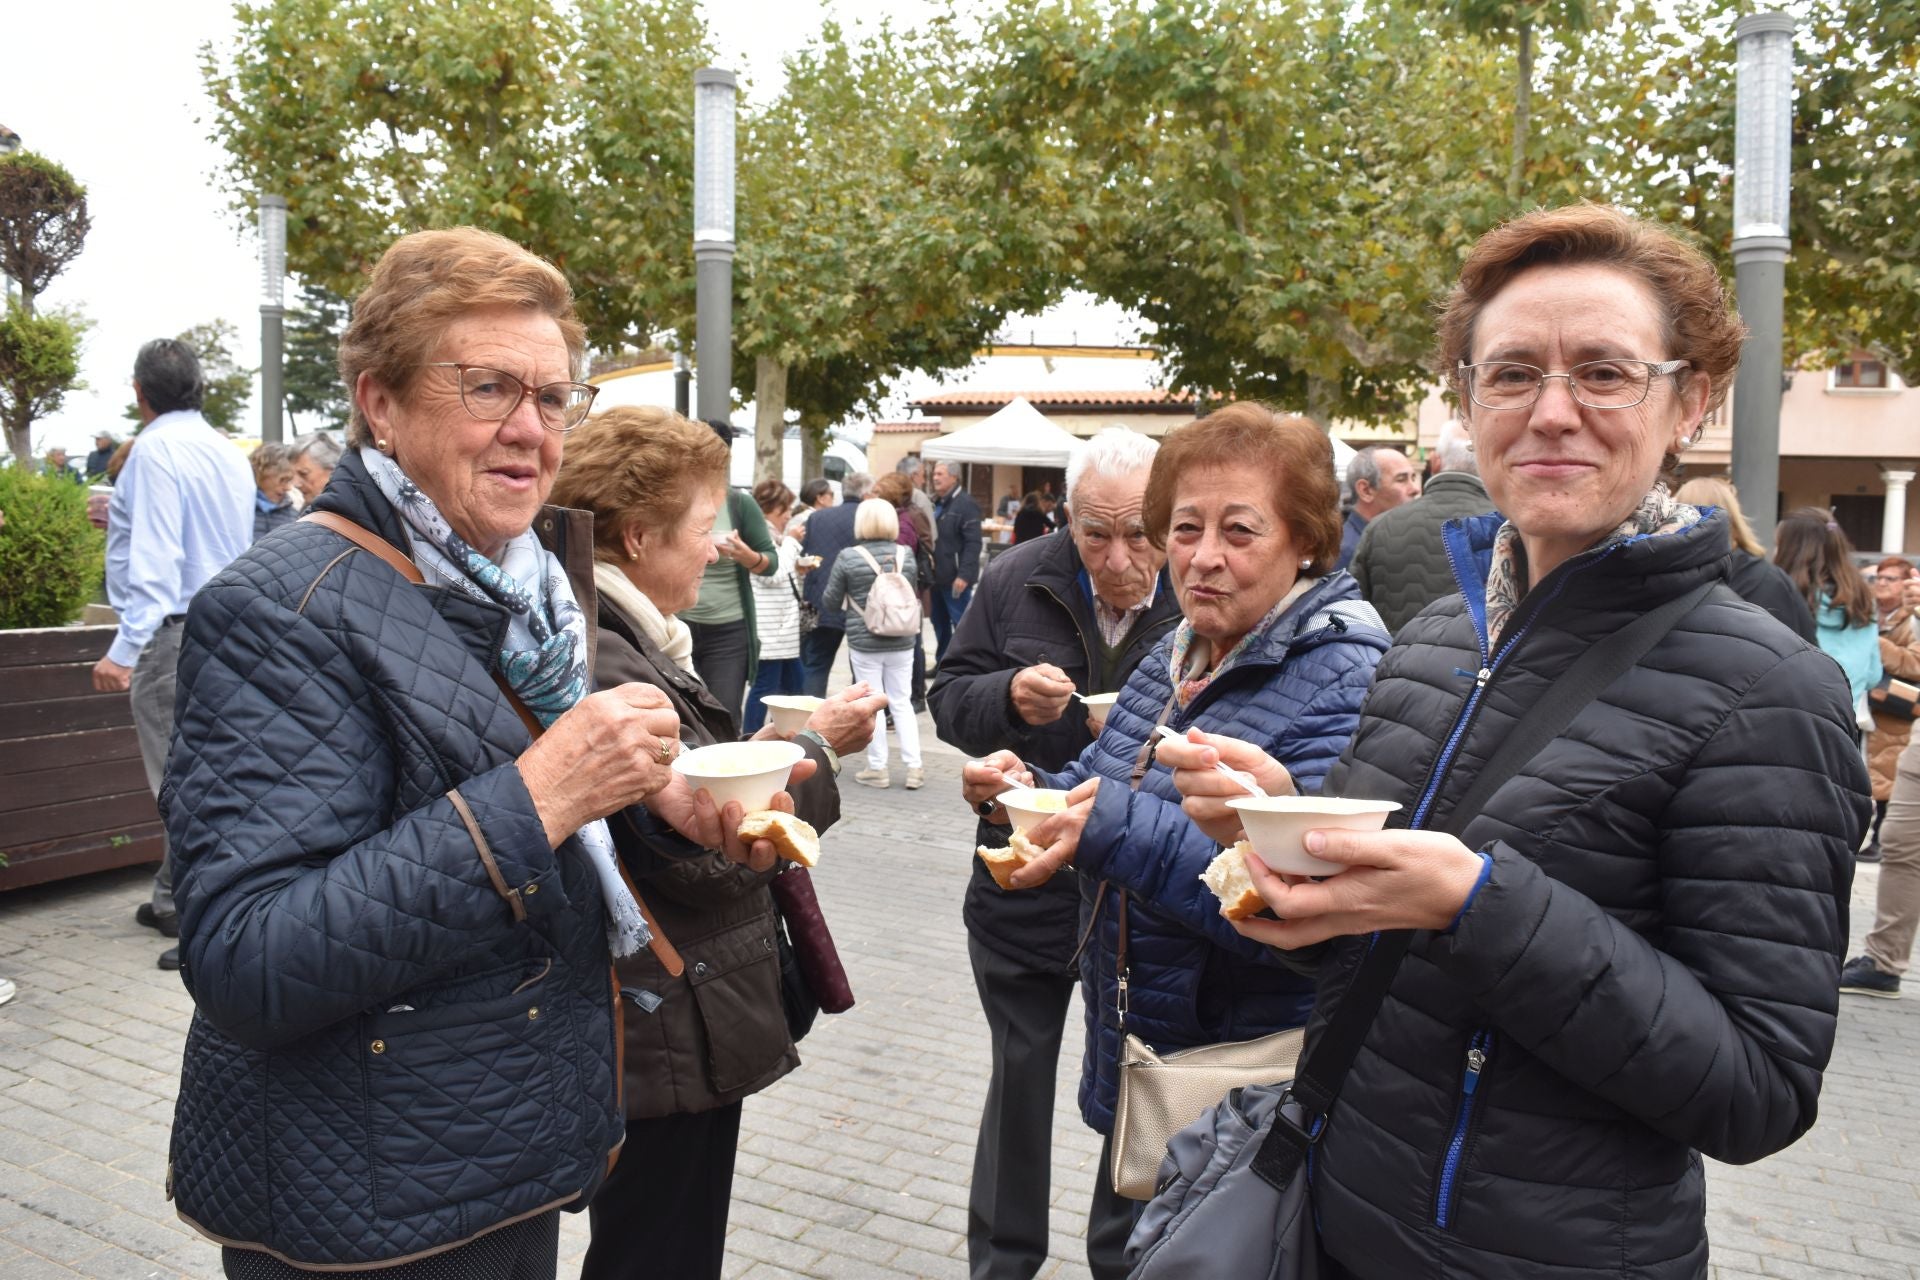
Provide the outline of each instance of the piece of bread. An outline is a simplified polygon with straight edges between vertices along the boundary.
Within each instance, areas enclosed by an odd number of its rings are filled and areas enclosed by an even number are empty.
[[[1023,833],[1015,831],[1008,847],[997,849],[982,845],[977,847],[977,854],[984,863],[997,884],[1004,890],[1014,890],[1015,886],[1010,882],[1013,873],[1030,861],[1036,852]]]
[[[1243,919],[1256,915],[1265,908],[1265,903],[1254,887],[1244,861],[1243,853],[1250,853],[1250,846],[1243,840],[1217,854],[1199,878],[1220,898],[1222,915],[1231,920]]]
[[[746,814],[737,833],[742,842],[765,840],[773,844],[779,856],[809,868],[816,866],[820,848],[819,835],[809,824],[792,814],[776,810],[764,810]]]

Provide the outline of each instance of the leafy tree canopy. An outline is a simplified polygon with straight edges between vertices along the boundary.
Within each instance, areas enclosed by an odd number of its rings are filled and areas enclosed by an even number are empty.
[[[53,309],[36,315],[17,302],[9,302],[0,314],[0,424],[4,424],[15,463],[23,466],[32,458],[31,423],[58,410],[67,392],[83,386],[79,378],[79,353],[87,323],[75,314]]]
[[[20,284],[30,313],[34,297],[81,252],[90,224],[85,190],[62,165],[36,154],[23,151],[0,156],[0,271]]]
[[[365,272],[398,235],[421,228],[471,224],[498,231],[556,263],[572,282],[592,340],[603,347],[644,340],[691,309],[691,73],[707,60],[707,35],[691,0],[630,5],[617,0],[508,0],[456,7],[433,0],[276,0],[238,6],[240,37],[230,55],[202,47],[202,69],[215,105],[211,125],[228,158],[222,177],[237,211],[248,218],[261,191],[289,197],[289,266],[295,275],[344,297],[358,294]]]

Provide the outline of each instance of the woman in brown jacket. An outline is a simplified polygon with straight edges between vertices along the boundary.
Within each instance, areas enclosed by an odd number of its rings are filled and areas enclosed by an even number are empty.
[[[624,1069],[627,1139],[620,1162],[591,1205],[592,1237],[581,1280],[720,1277],[742,1101],[798,1066],[780,998],[775,910],[769,884],[778,871],[755,871],[671,833],[615,823],[613,838],[623,863],[686,967],[676,978],[647,951],[617,964],[625,1000]],[[572,435],[553,501],[594,513],[599,636],[594,675],[602,687],[641,681],[664,690],[680,718],[684,746],[696,747],[739,737],[735,716],[712,695],[691,668],[691,633],[675,615],[697,599],[703,571],[717,556],[711,532],[727,476],[728,450],[709,429],[658,408],[620,408],[593,418]],[[823,705],[794,739],[817,766],[809,777],[789,786],[798,815],[821,830],[839,817],[838,756],[864,747],[883,701],[856,685]],[[755,737],[779,737],[770,724]]]
[[[1879,648],[1884,671],[1891,679],[1920,684],[1920,624],[1916,623],[1916,607],[1920,605],[1920,577],[1915,576],[1915,565],[1900,556],[1889,556],[1878,564],[1871,579],[1879,615]],[[1856,860],[1864,862],[1880,861],[1879,833],[1893,785],[1898,757],[1910,739],[1914,720],[1903,713],[1882,711],[1875,702],[1873,713],[1874,728],[1868,739],[1867,748],[1875,806],[1871,840]]]

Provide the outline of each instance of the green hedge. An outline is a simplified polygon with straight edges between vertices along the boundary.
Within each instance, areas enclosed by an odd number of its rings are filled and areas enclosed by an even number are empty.
[[[62,626],[76,618],[99,586],[104,570],[104,535],[86,519],[87,487],[76,479],[33,472],[14,466],[0,466],[0,511],[6,521],[0,529],[0,629]]]

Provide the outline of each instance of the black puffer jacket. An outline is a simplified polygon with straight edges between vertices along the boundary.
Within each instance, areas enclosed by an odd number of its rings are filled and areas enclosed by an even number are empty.
[[[1178,602],[1163,570],[1154,601],[1124,637],[1118,659],[1109,669],[1092,609],[1090,586],[1071,536],[1036,539],[1004,552],[989,565],[978,594],[956,628],[928,700],[939,738],[976,757],[1009,748],[1031,766],[1051,771],[1062,769],[1091,742],[1084,706],[1072,700],[1059,720],[1044,726],[1030,726],[1013,710],[1009,688],[1017,671],[1047,661],[1062,669],[1083,693],[1118,692],[1137,665],[1180,620]],[[1004,891],[976,857],[962,912],[970,932],[992,950],[1019,964],[1069,972],[1081,900],[1075,877],[1063,874],[1034,889]],[[979,822],[976,843],[1000,846],[1008,841],[1011,828]]]
[[[1368,601],[1378,611],[1391,634],[1397,635],[1404,625],[1429,604],[1457,591],[1442,539],[1442,529],[1448,520],[1490,512],[1494,507],[1479,476],[1465,472],[1442,472],[1431,480],[1418,498],[1385,512],[1368,522],[1348,568]]]
[[[604,907],[588,858],[573,840],[554,851],[515,764],[530,738],[487,671],[507,624],[506,610],[447,588],[419,587],[318,524],[296,522],[260,540],[194,597],[182,641],[175,735],[162,802],[175,862],[184,979],[195,1000],[175,1114],[168,1184],[182,1218],[212,1236],[310,1266],[367,1265],[437,1251],[546,1208],[585,1206],[623,1133],[615,1072],[616,1030]],[[351,452],[315,505],[342,514],[405,549],[406,533]],[[548,508],[534,526],[567,565],[583,608],[593,617],[589,517]]]
[[[1834,664],[1751,606],[1708,599],[1495,795],[1463,839],[1492,857],[1491,874],[1452,935],[1417,935],[1311,1161],[1315,1202],[1327,1245],[1357,1277],[1705,1277],[1703,1153],[1728,1162],[1751,1162],[1789,1145],[1812,1125],[1833,1035],[1853,855],[1869,811],[1846,685]],[[1499,516],[1450,525],[1450,548],[1463,592],[1422,612],[1383,661],[1349,752],[1326,781],[1327,793],[1396,800],[1419,826],[1440,821],[1518,718],[1580,653],[1647,609],[1726,573],[1729,538],[1717,513],[1689,529],[1586,552],[1552,572],[1523,599],[1490,659],[1484,649],[1483,555]],[[1316,1024],[1335,1000],[1362,944],[1348,939],[1325,956]]]

